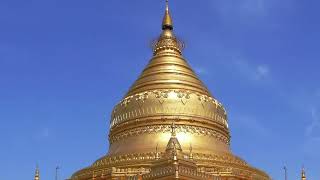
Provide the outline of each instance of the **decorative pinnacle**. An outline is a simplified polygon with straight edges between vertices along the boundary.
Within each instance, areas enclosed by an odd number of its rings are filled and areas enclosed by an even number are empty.
[[[169,4],[168,0],[166,0],[166,8],[165,13],[162,24],[162,30],[172,30],[173,28],[172,17],[171,19],[169,8]]]
[[[193,160],[191,159],[193,159],[193,155],[192,151],[193,149],[192,148],[192,144],[190,144],[190,146],[189,151],[190,151],[189,155],[189,159]]]
[[[171,136],[174,137],[176,136],[176,129],[175,131],[176,127],[174,121],[171,126],[172,131],[171,132]]]
[[[38,164],[36,167],[35,176],[34,180],[40,180],[40,174]]]
[[[158,144],[157,142],[156,148],[156,152],[158,152]]]
[[[157,142],[156,149],[156,160],[160,159],[160,156],[158,150],[158,144]]]
[[[302,167],[301,178],[302,180],[306,180],[306,175],[304,166]]]

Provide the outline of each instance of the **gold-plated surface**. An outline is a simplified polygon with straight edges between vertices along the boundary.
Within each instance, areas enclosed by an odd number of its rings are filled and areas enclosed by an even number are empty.
[[[145,180],[164,179],[175,179],[196,180],[209,179],[213,179],[214,176],[203,172],[199,172],[196,164],[191,157],[191,149],[189,154],[183,152],[176,134],[174,122],[171,127],[172,130],[170,139],[166,147],[165,153],[162,154],[156,162],[152,165],[150,169],[150,173],[144,174],[141,178]]]
[[[152,58],[149,63],[121,101],[114,108],[111,117],[109,139],[110,145],[107,155],[98,160],[91,166],[76,173],[70,178],[74,180],[103,179],[128,179],[132,178],[145,179],[238,179],[269,180],[268,175],[261,171],[250,166],[246,162],[232,154],[230,147],[230,136],[226,110],[220,102],[214,98],[182,56],[183,43],[176,38],[173,32],[173,26],[167,1],[165,14],[162,25],[162,33],[154,45]]]

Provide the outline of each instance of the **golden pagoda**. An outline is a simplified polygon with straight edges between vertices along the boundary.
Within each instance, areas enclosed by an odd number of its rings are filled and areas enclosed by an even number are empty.
[[[264,172],[250,166],[243,160],[232,153],[230,149],[230,135],[226,111],[223,106],[209,91],[192,69],[182,55],[183,43],[176,38],[173,31],[173,22],[169,10],[168,1],[166,1],[166,9],[162,24],[162,33],[154,44],[153,51],[153,56],[149,63],[121,101],[113,108],[110,124],[109,142],[110,144],[108,153],[88,167],[79,171],[72,175],[71,180],[104,180],[145,179],[149,180],[158,179],[182,179],[189,180],[194,179],[247,180],[270,180],[269,176]]]

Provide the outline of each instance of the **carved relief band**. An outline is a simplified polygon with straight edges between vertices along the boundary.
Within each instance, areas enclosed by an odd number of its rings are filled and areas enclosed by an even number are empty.
[[[127,97],[118,104],[114,109],[112,115],[112,119],[110,124],[111,128],[119,124],[132,120],[145,117],[158,115],[161,116],[166,114],[183,116],[184,115],[189,116],[202,117],[208,119],[212,121],[217,122],[228,128],[228,124],[225,110],[222,104],[213,98],[208,96],[193,92],[182,90],[156,90],[154,91],[148,91],[131,96]],[[183,106],[176,106],[178,102]]]
[[[126,131],[114,135],[110,135],[109,140],[111,144],[114,142],[119,141],[121,140],[129,137],[142,135],[148,133],[146,134],[166,133],[171,131],[171,125],[153,125],[149,126],[145,126],[136,128]],[[176,125],[176,131],[177,133],[181,132],[185,133],[189,133],[200,136],[209,136],[213,137],[219,141],[220,141],[228,145],[230,144],[229,137],[228,137],[217,131],[212,129],[201,127],[192,126],[186,125]]]

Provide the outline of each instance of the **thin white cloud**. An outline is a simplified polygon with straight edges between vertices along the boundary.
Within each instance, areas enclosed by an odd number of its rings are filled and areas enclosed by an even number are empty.
[[[270,131],[256,118],[248,116],[241,116],[236,119],[240,122],[241,122],[241,126],[249,131],[254,131],[256,135],[257,134],[258,134],[262,136],[268,136],[270,135]]]
[[[270,72],[269,67],[265,65],[259,65],[256,67],[255,78],[257,80],[259,80],[264,79],[268,77]]]
[[[47,127],[40,127],[36,129],[38,130],[34,132],[33,137],[37,140],[47,140],[47,137],[48,139],[51,135],[50,129]]]
[[[249,61],[247,61],[241,58],[236,58],[238,59],[233,60],[231,64],[229,62],[229,65],[233,66],[232,69],[238,71],[236,72],[240,73],[248,79],[250,80],[257,81],[264,80],[270,77],[270,68],[266,65],[258,65],[250,64]]]
[[[320,157],[320,139],[319,137],[317,138],[313,138],[307,139],[306,143],[305,141],[304,149],[305,153],[309,156],[313,158],[319,159]]]
[[[240,0],[241,5],[240,7],[242,10],[243,11],[250,13],[256,13],[254,14],[261,13],[265,13],[267,9],[268,5],[272,0]]]
[[[303,136],[304,140],[303,146],[301,146],[302,150],[304,151],[305,155],[311,158],[316,158],[320,160],[320,110],[319,97],[318,99],[317,95],[314,90],[310,90],[305,87],[301,88],[300,87],[296,87],[291,89],[291,91],[286,91],[281,88],[277,89],[280,90],[282,95],[283,101],[293,109],[295,113],[299,114],[302,113],[307,118],[303,119],[293,119],[296,121],[300,121],[301,129],[304,130],[303,135],[298,132],[298,136]],[[281,82],[277,82],[278,86],[282,87]]]
[[[309,138],[320,138],[320,122],[319,113],[316,108],[313,107],[311,110],[311,112],[312,122],[307,126],[306,131],[306,136]]]
[[[270,12],[270,8],[273,4],[273,0],[243,0],[231,1],[220,0],[216,1],[212,1],[212,5],[217,11],[221,18],[225,19],[223,20],[230,19],[246,19],[251,18],[249,19],[263,17],[269,14]]]
[[[259,25],[259,27],[265,26],[266,28],[270,28],[271,26],[276,27],[282,24],[278,23],[279,19],[276,15],[281,14],[285,15],[289,13],[290,14],[294,13],[298,6],[297,1],[291,0],[211,0],[210,4],[213,10],[215,16],[216,16],[224,22],[232,26],[240,24],[245,24],[246,26],[251,25]]]
[[[201,75],[207,75],[208,74],[208,70],[206,68],[197,66],[194,68],[194,72],[195,70],[196,74]]]
[[[313,107],[312,105],[309,111],[310,113],[311,120],[309,120],[309,124],[306,125],[305,132],[305,139],[304,150],[306,154],[307,155],[313,158],[315,158],[320,159],[320,116],[319,105],[317,101],[315,102],[313,102]],[[314,98],[314,93],[313,96]]]

